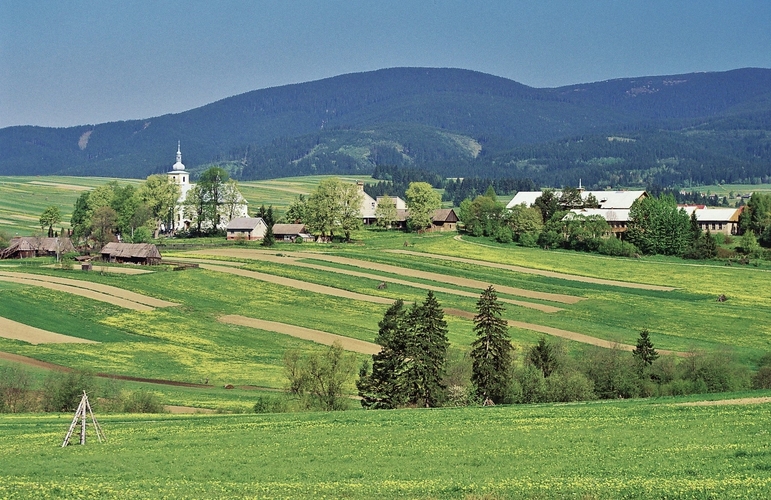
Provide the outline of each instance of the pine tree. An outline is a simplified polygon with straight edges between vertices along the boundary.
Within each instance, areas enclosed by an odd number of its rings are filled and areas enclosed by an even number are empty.
[[[500,403],[504,401],[508,393],[512,358],[512,346],[509,340],[508,327],[506,321],[500,317],[504,309],[498,302],[495,290],[492,285],[483,291],[477,304],[478,313],[474,319],[474,328],[477,338],[472,344],[471,356],[473,360],[472,379],[477,394],[480,398],[489,399],[496,403]]]
[[[403,302],[400,298],[390,307],[386,311],[383,318],[378,324],[379,330],[375,342],[382,347],[380,352],[372,356],[372,373],[367,373],[367,369],[361,370],[359,379],[356,384],[363,408],[382,409],[396,408],[403,401],[398,383],[405,360],[406,339],[405,334],[407,312]]]
[[[449,345],[447,338],[448,327],[443,318],[443,312],[432,291],[428,291],[426,301],[420,306],[416,304],[410,309],[407,318],[406,361],[402,385],[408,403],[430,407],[437,406],[442,399],[445,387],[442,382],[445,365],[447,349]]]
[[[553,347],[553,346],[546,341],[545,337],[541,337],[538,343],[529,350],[527,356],[527,362],[534,366],[542,371],[544,378],[548,378],[558,367],[558,359]]]
[[[647,329],[643,329],[640,333],[635,349],[632,350],[633,355],[640,363],[643,368],[652,364],[659,356],[652,343],[649,337],[649,333]]]

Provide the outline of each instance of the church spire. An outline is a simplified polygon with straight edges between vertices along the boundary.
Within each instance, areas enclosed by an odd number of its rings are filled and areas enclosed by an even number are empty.
[[[181,148],[181,141],[178,141],[178,149],[176,155],[176,163],[173,165],[172,170],[175,171],[180,171],[185,170],[185,167],[181,160],[182,159]]]

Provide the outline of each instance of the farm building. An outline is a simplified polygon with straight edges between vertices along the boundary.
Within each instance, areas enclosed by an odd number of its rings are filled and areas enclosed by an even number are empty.
[[[101,251],[102,260],[109,262],[138,264],[147,265],[152,265],[161,263],[161,255],[156,246],[157,245],[144,243],[138,244],[121,243],[111,242],[104,246]]]
[[[279,241],[294,242],[298,237],[305,241],[313,241],[313,236],[308,233],[304,224],[274,224],[273,228],[273,232],[276,240]]]
[[[594,196],[599,204],[599,209],[605,210],[612,209],[628,210],[637,199],[648,197],[647,191],[622,191],[582,191],[581,195],[584,200],[590,195]],[[529,207],[533,205],[536,199],[542,195],[542,191],[522,191],[517,193],[507,205],[506,208],[509,209],[515,206],[523,204]],[[562,193],[561,191],[554,191],[555,197],[560,197]]]
[[[7,248],[0,250],[0,259],[25,258],[47,256],[54,256],[76,251],[70,239],[69,238],[41,237],[28,237],[14,237]]]
[[[586,217],[593,216],[599,216],[605,219],[611,228],[611,233],[620,238],[622,233],[626,232],[629,220],[630,209],[574,209],[570,211],[573,214],[578,214]]]
[[[242,239],[247,240],[261,240],[264,236],[267,230],[267,226],[262,218],[239,217],[234,219],[229,222],[226,228],[227,236],[228,240]]]
[[[722,233],[726,235],[737,235],[739,232],[739,219],[744,207],[736,208],[706,208],[702,206],[684,206],[683,208],[688,214],[695,213],[696,218],[702,231],[708,230],[712,233]]]
[[[447,231],[456,230],[459,219],[453,209],[436,209],[433,214],[431,227],[426,229],[426,231]],[[402,210],[397,210],[397,217],[395,222],[395,226],[402,229],[406,228],[407,220],[409,217],[409,210],[404,209]]]

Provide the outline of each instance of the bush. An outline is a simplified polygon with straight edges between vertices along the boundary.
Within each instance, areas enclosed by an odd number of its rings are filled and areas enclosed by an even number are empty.
[[[752,385],[754,389],[771,389],[771,366],[764,366],[759,369],[757,373],[753,376]]]
[[[288,410],[288,404],[285,398],[278,396],[276,397],[267,395],[258,397],[253,408],[255,413],[286,413]]]
[[[538,233],[527,232],[523,233],[519,236],[519,244],[524,247],[533,248],[538,246]]]
[[[127,413],[161,413],[165,411],[159,398],[155,393],[142,389],[140,389],[129,394],[123,402],[123,411]]]
[[[79,404],[84,391],[87,393],[96,393],[97,386],[94,378],[91,374],[84,372],[70,372],[65,374],[57,373],[52,373],[45,379],[42,394],[42,404],[44,411],[51,412],[68,412],[75,411]]]
[[[594,384],[594,389],[597,396],[604,399],[625,398],[637,397],[640,392],[640,381],[638,368],[633,357],[628,353],[617,348],[608,349],[597,347],[586,351],[583,371]]]
[[[512,398],[516,403],[525,404],[546,402],[548,399],[546,381],[541,370],[531,365],[527,365],[514,371],[514,384],[512,384]]]
[[[702,353],[693,353],[681,364],[682,378],[690,381],[694,384],[695,392],[734,392],[748,389],[751,385],[751,378],[748,370],[736,362],[732,354],[725,352],[713,352],[708,354]]]
[[[584,401],[596,399],[594,391],[594,384],[583,374],[577,371],[571,371],[566,373],[555,373],[546,379],[546,388],[548,401],[553,402],[565,402]]]
[[[506,226],[502,226],[497,229],[495,233],[495,237],[496,241],[500,243],[507,244],[512,243],[513,239],[513,234],[510,228]]]
[[[303,237],[299,236],[298,236],[294,239],[294,243],[300,244],[304,243],[304,241]]]
[[[0,366],[0,412],[5,413],[15,413],[29,411],[33,409],[35,403],[31,389],[32,378],[28,372],[17,366]]]
[[[598,253],[605,255],[614,256],[632,257],[639,252],[636,246],[630,243],[614,237],[602,239],[597,249]]]

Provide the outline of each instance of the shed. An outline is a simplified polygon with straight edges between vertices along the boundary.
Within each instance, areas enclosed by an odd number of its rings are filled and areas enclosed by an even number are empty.
[[[111,242],[104,246],[101,251],[102,259],[109,262],[122,263],[129,263],[147,265],[159,264],[161,261],[161,255],[155,244],[144,243],[136,244]]]
[[[70,239],[71,238],[42,237],[26,236],[24,237],[14,237],[7,248],[0,250],[0,259],[21,258],[25,258],[47,256],[55,256],[59,254],[67,253],[76,251]]]
[[[313,241],[313,236],[308,233],[304,224],[274,224],[273,229],[273,233],[277,241],[283,241],[294,242],[299,236],[304,241]]]
[[[262,218],[239,217],[231,220],[226,227],[227,237],[228,240],[242,239],[245,240],[261,240],[264,236],[267,230],[267,226]]]

